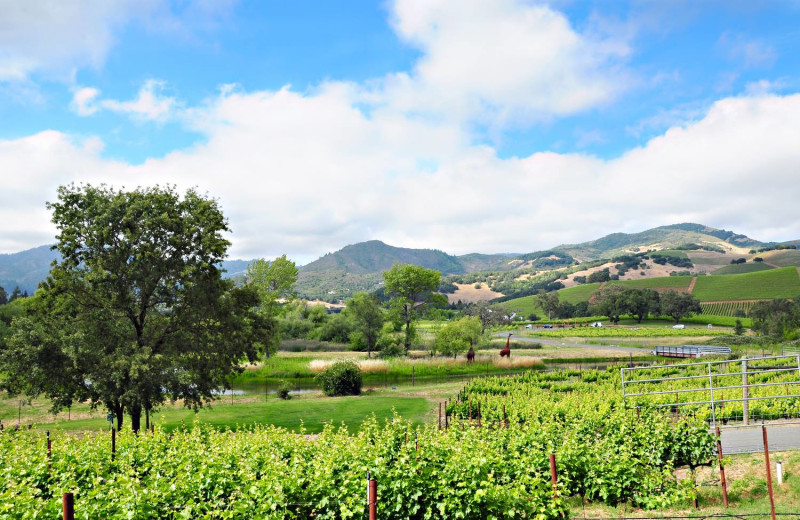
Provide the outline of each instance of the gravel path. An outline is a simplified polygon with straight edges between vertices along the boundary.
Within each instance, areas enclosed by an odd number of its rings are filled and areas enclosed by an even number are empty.
[[[532,343],[539,343],[545,345],[549,345],[590,349],[597,350],[604,350],[642,354],[650,354],[652,350],[635,347],[626,347],[614,345],[604,345],[582,344],[565,342],[561,341],[537,338],[532,338],[513,335],[514,341]],[[507,337],[507,333],[496,333],[495,337]]]

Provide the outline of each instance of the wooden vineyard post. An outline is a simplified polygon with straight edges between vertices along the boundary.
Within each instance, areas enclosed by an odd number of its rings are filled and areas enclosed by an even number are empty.
[[[47,452],[48,470],[48,474],[51,468],[52,450],[52,448],[50,434],[49,429],[46,433],[47,443]]]
[[[558,496],[557,487],[557,474],[555,454],[551,453],[549,456],[549,460],[551,472],[551,479],[553,488],[554,496]]]
[[[723,456],[721,442],[721,435],[720,431],[719,426],[716,426],[716,439],[718,454],[718,459],[720,472],[723,501],[725,508],[729,507],[727,489],[724,466],[723,461]]]
[[[367,474],[368,480],[368,491],[367,495],[368,509],[368,514],[369,520],[377,520],[377,480],[372,479],[369,473]]]
[[[74,520],[74,497],[73,493],[64,493],[62,499],[63,516],[63,520]]]
[[[111,432],[111,460],[113,461],[115,460],[116,442],[116,429],[112,427]]]
[[[768,440],[766,426],[762,423],[762,429],[764,449],[768,491],[769,492],[771,511],[771,519],[774,520],[776,519],[775,507],[770,465],[769,456]]]

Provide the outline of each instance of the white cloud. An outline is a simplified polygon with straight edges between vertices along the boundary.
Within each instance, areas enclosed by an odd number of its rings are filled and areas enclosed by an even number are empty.
[[[129,115],[135,119],[164,122],[174,114],[177,104],[175,98],[161,95],[166,83],[161,81],[151,79],[146,81],[139,91],[135,99],[128,101],[121,101],[110,99],[98,99],[101,93],[98,89],[87,87],[77,89],[74,93],[70,108],[80,116],[89,116],[102,109]]]
[[[134,167],[100,158],[98,140],[76,142],[63,134],[48,131],[25,139],[0,142],[0,170],[17,172],[0,195],[0,217],[6,237],[0,248],[12,251],[50,241],[42,231],[30,237],[27,230],[44,228],[44,201],[53,199],[56,185],[67,182],[104,182],[126,187],[171,182],[183,189],[194,185],[219,199],[234,231],[232,254],[237,257],[275,256],[285,252],[302,262],[351,243],[376,238],[398,246],[439,248],[452,253],[516,251],[521,252],[595,238],[610,231],[635,231],[667,223],[694,221],[747,233],[761,240],[798,238],[800,229],[794,210],[800,194],[795,165],[800,164],[800,126],[800,95],[727,98],[714,104],[700,119],[671,129],[644,145],[610,161],[579,154],[538,153],[519,159],[500,159],[491,147],[470,145],[469,137],[459,127],[400,116],[394,111],[376,111],[367,116],[353,106],[357,87],[333,82],[306,96],[287,90],[257,92],[228,91],[192,113],[196,126],[207,134],[205,143]]]
[[[219,19],[224,17],[237,0],[196,0],[176,2],[160,0],[0,0],[0,82],[29,80],[36,73],[64,81],[72,81],[77,70],[84,67],[98,68],[103,65],[120,29],[131,22],[140,23],[153,32],[173,34],[185,39],[195,38],[195,32],[214,30]]]
[[[153,8],[155,0],[124,0],[109,2],[102,0],[0,0],[0,81],[21,80],[28,78],[32,73],[42,72],[66,79],[72,77],[76,68],[85,66],[98,67],[104,62],[108,51],[114,42],[114,31],[138,13],[146,13]]]
[[[629,51],[623,42],[578,33],[565,16],[545,6],[532,5],[520,0],[466,0],[459,2],[440,0],[396,0],[393,5],[393,24],[399,36],[424,52],[411,74],[399,74],[388,79],[384,85],[387,103],[402,111],[417,111],[499,125],[533,120],[574,113],[606,103],[621,93],[630,77],[622,64]]]
[[[100,95],[99,89],[88,87],[78,89],[74,92],[72,101],[70,107],[74,112],[81,116],[88,116],[97,112],[98,108],[95,103],[96,98]]]

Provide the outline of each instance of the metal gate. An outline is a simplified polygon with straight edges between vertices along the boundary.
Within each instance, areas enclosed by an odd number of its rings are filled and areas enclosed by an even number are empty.
[[[742,421],[746,426],[751,419],[750,402],[769,399],[774,400],[800,398],[800,355],[767,356],[741,359],[626,368],[621,369],[623,398],[651,398],[653,406],[678,408],[688,406],[709,406],[711,413],[710,421],[712,428],[717,426],[717,411],[727,403],[742,402]],[[675,395],[675,401],[663,402],[666,395]],[[729,391],[728,396],[723,395],[725,391]],[[666,372],[670,375],[660,376]]]

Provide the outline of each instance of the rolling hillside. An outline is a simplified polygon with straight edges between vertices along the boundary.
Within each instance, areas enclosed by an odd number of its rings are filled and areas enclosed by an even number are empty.
[[[659,227],[633,234],[615,233],[606,236],[599,239],[579,244],[570,244],[557,246],[554,250],[563,251],[582,261],[609,258],[627,253],[645,251],[649,249],[669,249],[687,244],[694,244],[729,252],[745,252],[752,248],[763,247],[767,244],[733,232],[692,223],[684,223]]]
[[[334,253],[330,253],[300,268],[296,292],[302,297],[336,301],[347,298],[355,291],[374,291],[382,285],[382,272],[396,263],[409,263],[437,270],[450,277],[448,281],[463,285],[486,284],[486,288],[505,295],[532,294],[541,288],[549,289],[560,284],[570,287],[579,283],[577,278],[586,277],[599,270],[609,269],[610,277],[634,281],[642,287],[649,286],[649,280],[684,274],[689,275],[734,272],[750,272],[761,269],[800,265],[800,251],[787,249],[758,252],[752,251],[773,246],[734,232],[690,223],[660,227],[632,234],[614,233],[593,241],[524,254],[485,254],[475,253],[456,256],[437,250],[394,247],[377,240],[349,245]],[[10,290],[17,285],[31,293],[45,276],[55,255],[47,245],[27,251],[0,256],[0,284]],[[244,260],[228,260],[222,266],[229,277],[241,278],[249,262]],[[635,253],[642,257],[639,265],[618,271],[622,257]],[[764,263],[755,264],[752,259],[761,256]],[[743,264],[730,264],[743,258],[748,262]],[[486,298],[488,291],[474,297]],[[584,269],[575,259],[587,264]]]
[[[689,291],[700,300],[705,312],[731,316],[737,309],[747,311],[754,301],[777,298],[795,298],[800,296],[800,274],[797,267],[785,267],[740,274],[701,276],[697,277],[681,276],[610,282],[606,285],[615,284],[630,288],[649,288],[662,292],[668,290]],[[560,300],[574,304],[584,301],[589,301],[592,296],[603,284],[594,283],[575,286],[558,291]],[[502,305],[509,310],[525,314],[540,312],[534,295],[505,301]],[[696,282],[691,286],[692,279]]]

